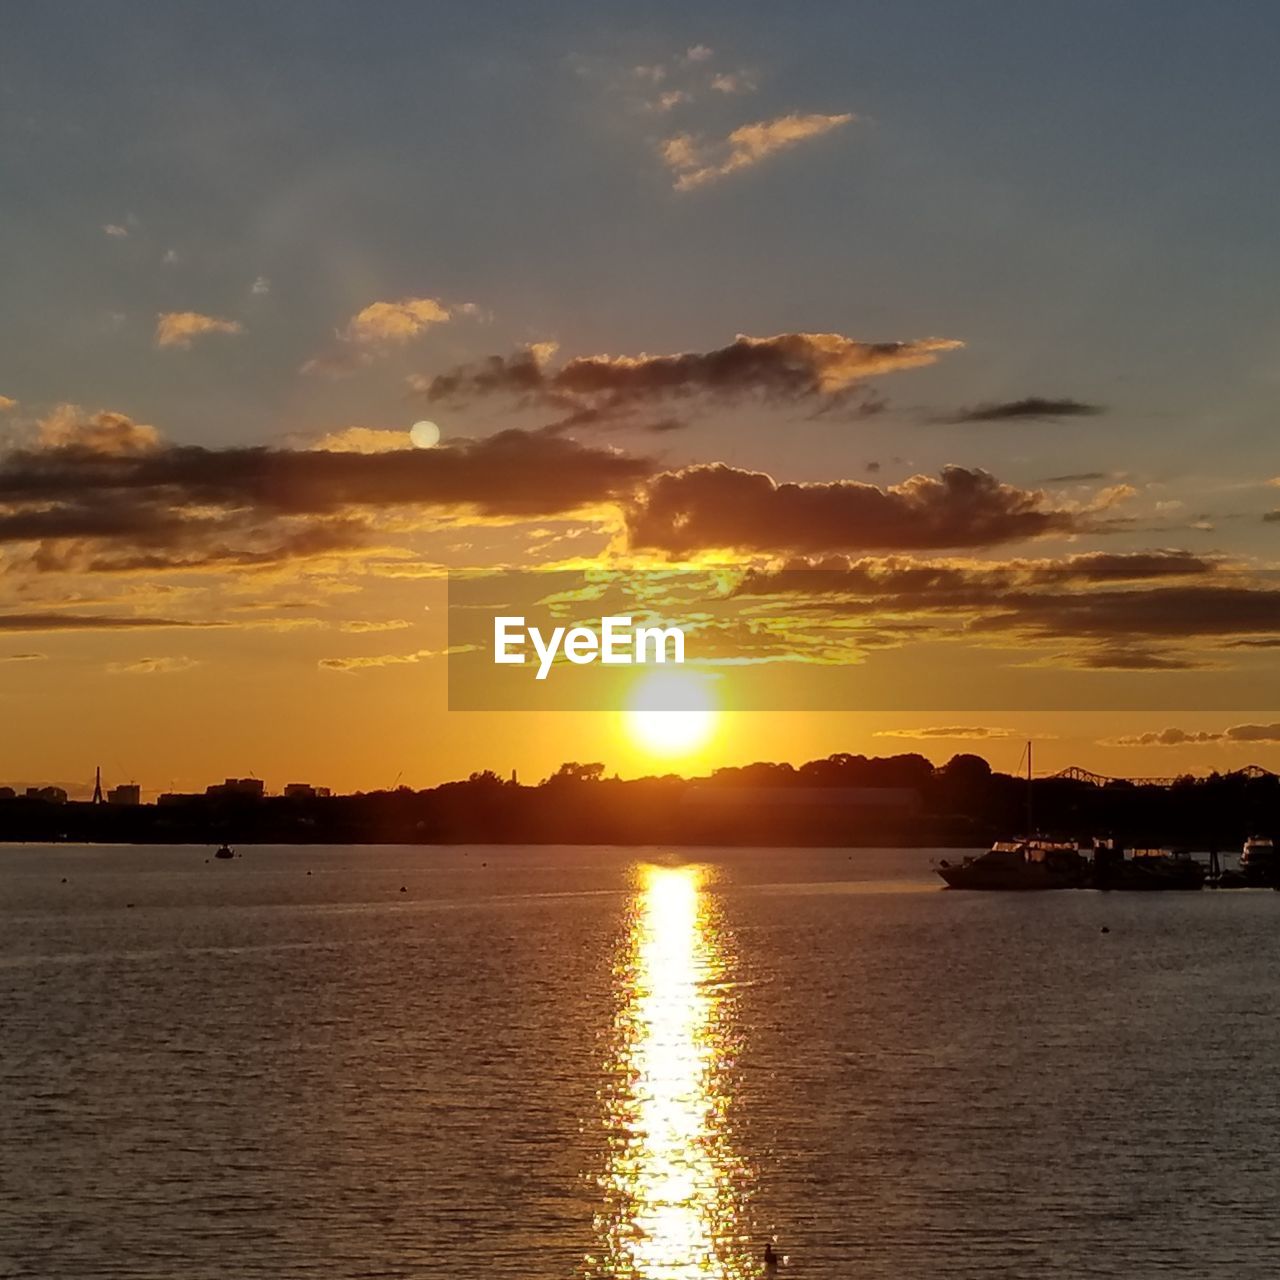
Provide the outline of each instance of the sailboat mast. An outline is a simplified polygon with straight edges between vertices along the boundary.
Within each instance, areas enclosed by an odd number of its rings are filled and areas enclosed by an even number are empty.
[[[1032,742],[1028,739],[1027,746],[1027,839],[1034,838],[1033,799],[1033,787]]]

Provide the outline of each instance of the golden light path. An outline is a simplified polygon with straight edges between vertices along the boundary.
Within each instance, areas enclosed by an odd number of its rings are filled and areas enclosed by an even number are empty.
[[[625,1280],[691,1280],[696,1277],[736,1278],[758,1273],[745,1213],[749,1169],[733,1150],[728,1127],[727,1056],[733,1054],[735,1035],[726,990],[726,954],[697,869],[647,867],[633,909],[630,932],[614,981],[619,997],[612,1079],[604,1100],[610,1139],[609,1164],[603,1181],[606,1207],[596,1219],[603,1256],[587,1259],[587,1275]]]

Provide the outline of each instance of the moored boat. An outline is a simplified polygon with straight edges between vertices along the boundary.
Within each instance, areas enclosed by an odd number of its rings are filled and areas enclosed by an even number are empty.
[[[1037,891],[1082,888],[1089,886],[1090,861],[1072,843],[1032,839],[997,843],[987,853],[964,858],[959,864],[942,860],[936,868],[938,874],[950,888],[995,891]]]
[[[1240,872],[1247,884],[1280,886],[1280,854],[1270,836],[1254,835],[1245,840],[1240,859]]]
[[[1109,842],[1096,842],[1093,861],[1093,884],[1097,889],[1124,891],[1197,890],[1204,886],[1208,869],[1204,864],[1186,854],[1163,848],[1133,848],[1125,857],[1125,851]]]

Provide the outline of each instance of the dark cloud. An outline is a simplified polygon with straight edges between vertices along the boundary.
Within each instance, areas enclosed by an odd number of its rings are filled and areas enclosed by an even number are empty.
[[[627,423],[663,403],[699,398],[730,403],[752,396],[776,403],[806,404],[819,411],[853,404],[867,378],[934,363],[940,354],[963,345],[955,341],[935,338],[904,342],[866,343],[835,334],[787,333],[764,339],[741,335],[728,346],[708,352],[629,356],[594,355],[574,358],[554,369],[549,365],[555,349],[543,344],[508,357],[494,356],[431,378],[414,379],[414,387],[430,402],[466,403],[499,394],[511,397],[524,406],[550,409],[563,415],[556,427]],[[884,404],[873,397],[866,404],[867,411],[878,411]]]
[[[1269,523],[1280,523],[1280,509],[1275,509],[1263,515],[1263,521]]]
[[[1105,411],[1102,406],[1067,398],[1057,399],[1033,396],[1012,401],[988,403],[961,409],[937,420],[953,424],[1016,421],[1051,421],[1068,417],[1097,416]]]
[[[626,496],[653,468],[647,459],[543,434],[509,430],[480,440],[461,440],[437,448],[365,453],[270,448],[167,446],[151,441],[140,450],[120,447],[130,438],[126,420],[111,414],[112,430],[104,437],[99,423],[89,435],[50,447],[19,449],[0,458],[0,543],[29,545],[28,565],[44,570],[187,567],[206,564],[250,565],[323,554],[363,545],[383,511],[464,512],[481,519],[516,519],[560,516]]]
[[[1004,637],[1020,645],[1076,644],[1076,648],[1053,659],[1054,664],[1101,670],[1182,670],[1206,666],[1206,652],[1271,648],[1280,643],[1280,590],[1271,574],[1248,575],[1186,552],[1167,551],[1123,554],[1090,553],[1049,561],[1019,560],[979,567],[891,560],[849,561],[837,556],[746,573],[736,591],[740,597],[782,602],[774,606],[762,605],[757,614],[776,608],[809,626],[821,626],[825,617],[838,629],[853,624],[901,629],[912,624],[936,636]],[[1204,651],[1191,656],[1181,650],[1193,641]]]
[[[793,560],[775,569],[749,569],[737,589],[741,595],[785,594],[824,597],[891,599],[906,609],[924,608],[989,607],[1006,599],[1010,593],[1031,587],[1179,578],[1214,573],[1219,567],[1214,560],[1178,550],[1124,553],[1090,552],[1046,560],[1021,559],[974,566],[870,558],[855,560],[842,556]]]
[[[1112,739],[1111,745],[1138,746],[1171,746],[1194,745],[1209,743],[1269,743],[1280,742],[1280,723],[1264,724],[1243,724],[1229,727],[1221,731],[1190,731],[1175,727]]]
[[[1048,484],[1068,484],[1094,482],[1108,479],[1109,475],[1105,472],[1091,471],[1049,477],[1044,479],[1041,483]]]
[[[1148,647],[1126,647],[1120,648],[1104,647],[1097,649],[1061,655],[1059,659],[1060,664],[1091,670],[1144,671],[1156,672],[1193,670],[1206,666],[1203,661],[1186,655],[1153,649]]]
[[[995,603],[1001,612],[974,624],[981,629],[1014,629],[1047,637],[1140,638],[1187,639],[1280,634],[1280,590],[1241,584],[1183,584],[1134,590],[1096,590],[1073,593],[1010,593]]]
[[[653,477],[626,510],[630,542],[635,547],[684,554],[715,550],[806,554],[852,550],[897,550],[987,547],[1048,534],[1071,532],[1080,526],[1077,515],[1046,507],[1044,494],[1003,484],[985,471],[949,466],[936,478],[919,475],[887,488],[847,480],[819,483],[777,483],[768,475],[717,464],[695,466]]]
[[[126,630],[172,628],[204,627],[221,625],[216,623],[206,623],[160,618],[44,612],[0,614],[0,632],[43,632],[101,630]],[[36,654],[13,656],[36,658],[43,656]]]

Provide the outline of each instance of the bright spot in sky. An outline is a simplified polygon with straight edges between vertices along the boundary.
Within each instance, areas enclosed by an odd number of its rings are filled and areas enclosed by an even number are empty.
[[[689,672],[665,671],[645,676],[635,687],[625,717],[627,732],[636,744],[652,755],[677,756],[690,754],[706,743],[715,728],[716,708],[707,680]]]
[[[434,447],[439,443],[441,433],[437,424],[428,420],[421,420],[413,424],[409,432],[412,443],[418,448],[427,449]]]

